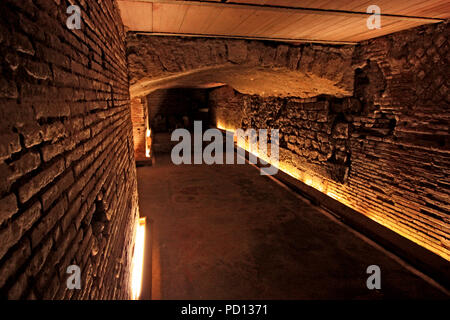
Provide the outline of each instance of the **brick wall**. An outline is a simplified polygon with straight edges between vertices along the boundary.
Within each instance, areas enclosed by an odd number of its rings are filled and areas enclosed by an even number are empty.
[[[210,102],[216,122],[224,128],[280,128],[280,166],[298,178],[450,261],[450,206],[449,163],[450,147],[448,130],[450,117],[448,83],[448,45],[449,27],[447,22],[413,29],[361,43],[356,49],[353,59],[355,79],[354,95],[343,99],[325,95],[310,99],[288,98],[266,98],[244,95],[226,87],[213,90],[210,95]]]
[[[0,22],[0,113],[0,244],[0,296],[10,298],[40,298],[105,299],[129,297],[129,276],[135,221],[138,209],[128,82],[123,29],[118,11],[112,0],[94,1],[79,1],[82,11],[82,29],[72,31],[66,28],[66,11],[69,1],[37,0],[18,1],[6,0],[0,3],[2,18]],[[82,290],[66,290],[66,267],[73,263],[82,268]]]
[[[136,97],[131,100],[131,117],[133,130],[135,161],[142,161],[147,160],[146,153],[147,148],[146,145],[146,134],[148,127],[148,110],[145,98]]]

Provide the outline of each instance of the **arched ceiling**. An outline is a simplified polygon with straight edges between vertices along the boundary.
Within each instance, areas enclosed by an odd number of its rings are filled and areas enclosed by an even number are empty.
[[[232,87],[238,91],[245,94],[257,94],[261,96],[294,96],[304,98],[313,97],[322,94],[327,94],[339,97],[348,96],[352,95],[352,92],[338,86],[333,81],[313,75],[287,69],[288,68],[267,68],[255,66],[242,66],[229,64],[220,66],[202,68],[175,74],[156,79],[142,79],[130,87],[131,96],[144,96],[155,90],[163,88],[180,87],[195,87],[204,88],[220,86],[226,84]]]

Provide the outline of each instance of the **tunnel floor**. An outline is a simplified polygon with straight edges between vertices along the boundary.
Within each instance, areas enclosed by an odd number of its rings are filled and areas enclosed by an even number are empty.
[[[152,246],[146,246],[146,260],[152,252],[152,268],[147,264],[144,273],[143,293],[151,291],[151,299],[393,299],[414,298],[429,299],[446,297],[443,293],[382,250],[372,245],[350,230],[273,181],[260,175],[258,170],[249,165],[172,165],[169,156],[156,156],[155,166],[137,168],[140,209],[140,214],[151,220]],[[369,265],[378,265],[381,270],[381,290],[369,290],[365,284],[369,275],[365,271]]]

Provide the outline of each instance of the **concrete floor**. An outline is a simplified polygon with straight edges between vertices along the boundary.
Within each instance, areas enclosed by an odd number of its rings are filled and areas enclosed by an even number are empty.
[[[331,219],[268,178],[260,176],[259,171],[249,165],[172,165],[168,156],[157,156],[155,166],[137,168],[141,216],[152,220],[152,267],[147,267],[143,291],[152,291],[152,299],[352,299],[443,298],[444,294],[381,250],[374,247],[344,226]],[[370,290],[366,288],[367,267],[373,264],[381,267],[381,290]],[[153,281],[149,280],[150,268]],[[147,257],[151,249],[147,246]]]

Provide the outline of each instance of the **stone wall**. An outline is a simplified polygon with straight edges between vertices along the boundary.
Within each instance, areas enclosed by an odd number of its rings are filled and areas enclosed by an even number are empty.
[[[0,297],[13,299],[22,298],[108,299],[130,297],[130,275],[135,223],[138,214],[136,176],[134,158],[124,31],[116,6],[112,0],[96,1],[80,1],[82,12],[81,30],[70,31],[66,26],[68,1],[38,0],[17,1],[5,0],[0,3],[3,18],[0,22],[0,123],[0,244]],[[82,290],[66,290],[66,267],[72,264],[80,265],[82,272]]]
[[[210,102],[217,124],[225,128],[278,128],[280,132],[280,166],[293,175],[316,188],[450,261],[450,207],[449,162],[450,148],[448,128],[450,116],[448,84],[448,41],[449,31],[448,22],[413,29],[361,43],[356,49],[353,61],[355,84],[353,97],[339,98],[324,95],[309,99],[289,98],[264,98],[254,95],[244,95],[226,87],[213,90],[210,94]]]
[[[353,50],[353,46],[332,46],[313,44],[288,44],[265,41],[201,38],[165,37],[158,36],[154,37],[130,34],[127,39],[127,49],[130,72],[130,83],[134,84],[144,78],[157,78],[190,70],[229,63],[241,65],[261,66],[270,68],[283,67],[293,70],[297,70],[304,73],[308,72],[323,78],[330,79],[347,87],[352,85],[351,71],[348,67]]]
[[[129,34],[127,38],[127,51],[130,74],[131,92],[139,96],[141,92],[146,92],[145,83],[149,81],[149,86],[156,86],[164,81],[168,81],[172,85],[183,86],[213,82],[226,82],[247,91],[262,94],[264,90],[269,91],[276,87],[279,95],[286,95],[297,88],[285,88],[291,84],[301,86],[301,82],[305,81],[306,92],[309,84],[317,78],[322,81],[321,85],[329,89],[338,89],[345,94],[353,89],[353,71],[351,67],[351,58],[354,50],[354,46],[330,46],[314,44],[287,44],[274,42],[225,39],[150,36]],[[174,81],[174,77],[180,77],[178,84]],[[182,75],[187,77],[183,82]]]
[[[212,90],[210,94],[210,105],[215,123],[220,127],[231,129],[240,128],[244,129],[257,128],[278,129],[280,134],[280,160],[285,163],[290,163],[296,168],[305,171],[311,171],[338,182],[345,183],[350,169],[350,141],[352,117],[356,114],[361,114],[361,104],[359,100],[353,97],[345,98],[337,98],[326,95],[308,99],[296,98],[265,98],[240,94],[228,86]]]

